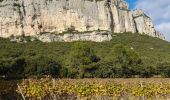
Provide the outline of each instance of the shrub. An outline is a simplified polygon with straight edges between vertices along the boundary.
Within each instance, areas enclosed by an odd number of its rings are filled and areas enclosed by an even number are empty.
[[[28,60],[27,59],[27,64],[25,70],[25,72],[26,76],[33,75],[41,75],[39,76],[44,75],[49,75],[56,76],[58,77],[59,75],[60,65],[55,61],[47,57],[43,56],[39,56],[39,57],[32,58]]]
[[[98,57],[94,54],[93,48],[92,50],[89,45],[85,43],[77,42],[79,43],[75,43],[71,49],[71,51],[70,51],[68,60],[70,68],[71,67],[78,67],[82,65],[88,65],[94,62],[97,62],[98,61]]]

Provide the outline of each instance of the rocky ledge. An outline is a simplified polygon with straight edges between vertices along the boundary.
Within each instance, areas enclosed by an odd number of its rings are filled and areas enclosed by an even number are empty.
[[[81,41],[89,41],[100,42],[109,41],[113,38],[112,37],[110,32],[103,31],[105,32],[100,32],[94,31],[94,32],[78,33],[74,33],[76,34],[70,33],[70,34],[68,33],[60,35],[62,34],[54,34],[48,33],[36,35],[35,37],[39,40],[43,42],[66,42]]]

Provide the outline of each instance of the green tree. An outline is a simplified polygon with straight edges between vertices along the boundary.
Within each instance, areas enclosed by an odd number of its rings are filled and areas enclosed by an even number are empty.
[[[131,47],[127,47],[123,45],[119,44],[116,45],[112,48],[110,56],[109,61],[112,61],[113,62],[113,66],[117,69],[115,69],[120,76],[125,77],[130,77],[136,74],[136,71],[134,70],[138,69],[140,64],[142,63],[140,58],[139,55],[133,50],[129,48]]]
[[[25,72],[26,76],[35,75],[41,75],[39,76],[43,75],[46,75],[59,76],[60,68],[61,68],[59,64],[55,61],[54,60],[44,56],[37,56],[39,57],[31,58],[28,60],[27,59],[27,64],[25,70]]]
[[[71,51],[70,51],[68,60],[70,68],[71,67],[80,67],[82,65],[88,65],[94,62],[97,62],[99,60],[95,54],[94,53],[93,49],[91,48],[90,47],[88,44],[80,42],[76,42],[78,43],[75,43],[71,49]]]
[[[72,75],[70,76],[73,77],[73,75],[78,77],[82,77],[82,79],[85,75],[85,74],[89,73],[90,68],[89,70],[87,70],[91,65],[91,64],[95,63],[99,61],[99,59],[95,54],[93,50],[88,44],[82,42],[79,42],[75,43],[71,49],[70,53],[69,54],[68,62],[69,62],[68,66],[72,68],[71,72],[70,70],[68,74],[69,74],[68,76]],[[74,70],[77,70],[77,74],[75,74],[76,71]],[[88,74],[87,76],[89,76]]]
[[[157,74],[162,76],[163,77],[170,77],[170,63],[168,62],[161,62],[163,63],[158,63],[156,70],[157,68]]]
[[[0,61],[0,71],[1,75],[5,75],[7,77],[11,78],[15,78],[24,77],[23,74],[25,65],[26,65],[25,59],[23,58],[16,58],[14,59],[5,59]]]

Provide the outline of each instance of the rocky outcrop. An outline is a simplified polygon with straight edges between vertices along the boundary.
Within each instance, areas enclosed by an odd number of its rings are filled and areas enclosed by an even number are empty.
[[[144,33],[154,37],[163,38],[163,37],[160,33],[155,31],[151,18],[147,16],[144,12],[140,10],[132,11],[128,10],[128,4],[122,0],[0,0],[0,37],[8,37],[12,35],[17,36],[17,35],[34,36],[44,32],[49,33],[53,33],[58,34],[68,30],[70,27],[74,27],[74,29],[80,32],[88,31],[103,30],[118,33],[126,32],[130,32],[134,33],[136,32],[140,33]],[[95,39],[96,34],[91,33],[87,35],[82,35],[81,36],[73,34],[70,37],[75,36],[74,40],[78,40],[77,37],[81,37],[80,40],[93,40],[99,41]],[[85,36],[84,39],[81,38]],[[87,39],[87,37],[90,38],[91,39]]]
[[[136,28],[137,32],[142,33],[150,35],[148,36],[157,37],[163,39],[165,39],[163,35],[164,34],[162,34],[155,30],[154,26],[152,22],[152,19],[148,16],[141,10],[134,10],[136,11],[131,11],[133,16],[134,21],[136,25]]]
[[[101,32],[93,31],[95,32],[80,33],[72,34],[74,33],[68,34],[70,33],[59,35],[61,34],[53,34],[49,33],[36,35],[36,37],[34,37],[41,41],[46,42],[66,42],[81,41],[92,41],[97,42],[110,41],[112,38],[111,34],[108,32],[104,32],[106,31]]]

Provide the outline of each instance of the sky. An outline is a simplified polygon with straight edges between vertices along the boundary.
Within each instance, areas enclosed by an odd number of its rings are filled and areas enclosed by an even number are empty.
[[[166,39],[166,40],[170,42],[170,0],[124,0],[127,1],[129,4],[129,8],[132,9],[141,9],[145,11],[145,13],[151,17],[155,26],[156,30],[157,30],[164,34],[164,35]]]

